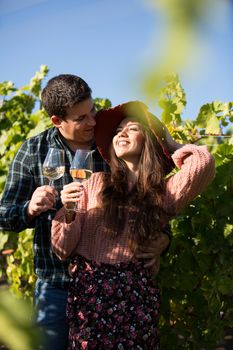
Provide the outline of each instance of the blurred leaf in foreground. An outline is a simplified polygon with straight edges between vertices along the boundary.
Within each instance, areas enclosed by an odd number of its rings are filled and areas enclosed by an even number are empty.
[[[39,336],[38,332],[33,325],[32,316],[32,305],[24,300],[17,299],[10,294],[8,290],[1,290],[0,293],[0,342],[8,347],[12,350],[30,350],[35,349],[38,342]]]

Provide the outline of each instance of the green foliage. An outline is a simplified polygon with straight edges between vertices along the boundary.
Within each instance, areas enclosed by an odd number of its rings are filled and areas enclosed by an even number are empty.
[[[176,76],[171,76],[169,82],[160,93],[159,100],[160,106],[164,108],[162,118],[165,123],[169,121],[168,129],[178,141],[204,144],[208,140],[208,146],[216,161],[216,177],[203,194],[197,197],[186,210],[172,221],[173,241],[169,253],[162,260],[159,282],[162,290],[161,332],[162,350],[174,349],[212,349],[223,336],[225,328],[233,327],[233,308],[232,304],[233,286],[233,257],[232,253],[233,237],[233,146],[232,139],[211,137],[206,138],[206,134],[221,134],[224,126],[232,127],[232,102],[224,103],[217,101],[202,106],[196,120],[192,121],[183,121],[180,114],[186,103],[185,96],[182,87],[178,84]]]
[[[94,101],[95,107],[98,112],[101,109],[107,109],[111,107],[111,101],[108,99],[95,98]]]
[[[156,18],[159,17],[162,24],[161,40],[162,44],[158,46],[158,38],[154,39],[151,46],[152,50],[150,54],[150,60],[146,65],[142,72],[140,79],[142,83],[143,92],[146,92],[147,97],[153,100],[158,91],[161,80],[165,75],[171,72],[183,72],[187,69],[194,72],[201,63],[202,59],[201,54],[206,41],[203,41],[203,33],[202,29],[204,28],[208,31],[213,30],[215,23],[219,23],[222,19],[222,14],[226,14],[227,6],[231,7],[231,0],[221,1],[217,0],[147,0],[144,2],[151,5],[152,9],[155,13]]]
[[[33,269],[33,230],[28,229],[24,231],[17,235],[12,233],[12,236],[10,242],[8,242],[13,250],[11,254],[6,254],[6,261],[7,267],[6,272],[11,289],[14,294],[19,297],[23,296],[25,298],[32,298],[34,287],[35,280],[36,280]]]
[[[162,88],[159,95],[159,105],[163,108],[162,119],[175,139],[181,143],[194,142],[202,143],[211,142],[209,148],[216,160],[216,176],[213,182],[202,195],[198,196],[186,210],[172,221],[173,240],[170,250],[166,256],[162,258],[161,271],[158,277],[162,292],[162,314],[160,322],[162,349],[189,349],[211,349],[222,336],[225,328],[233,326],[233,309],[232,305],[233,283],[233,258],[232,254],[233,238],[233,140],[213,137],[206,138],[206,134],[220,134],[223,128],[232,129],[232,102],[224,103],[217,101],[202,106],[196,120],[183,120],[182,115],[186,102],[185,93],[176,74],[166,77],[166,83]],[[20,144],[27,138],[36,134],[49,126],[49,119],[41,109],[39,100],[41,83],[48,71],[47,67],[42,66],[41,71],[33,78],[28,86],[20,89],[15,88],[13,82],[5,82],[0,85],[0,92],[3,97],[0,110],[0,140],[2,147],[0,151],[0,192],[2,191],[9,165]],[[32,239],[33,230],[25,230],[19,234],[0,232],[0,263],[1,269],[0,280],[7,282],[12,292],[19,297],[31,298],[35,279],[33,272]],[[5,310],[2,317],[10,329],[17,328],[23,333],[20,323],[12,313]],[[99,98],[95,100],[96,109],[111,107],[111,101]],[[5,304],[5,299],[1,299],[0,308]],[[15,344],[7,343],[14,349]],[[23,345],[22,349],[27,349],[27,345]]]
[[[180,83],[178,76],[175,74],[170,74],[164,79],[165,85],[160,90],[158,99],[159,101],[159,105],[163,110],[161,118],[165,124],[181,124],[181,115],[186,105],[186,96],[184,91]]]
[[[168,332],[173,338],[173,349],[206,349],[213,348],[217,341],[223,336],[223,332],[226,327],[233,327],[232,316],[233,308],[232,304],[233,276],[232,266],[233,262],[232,250],[233,230],[233,220],[232,189],[231,185],[233,166],[233,148],[232,145],[229,149],[229,154],[222,157],[222,161],[217,164],[215,180],[202,195],[197,197],[182,215],[173,220],[172,227],[174,238],[170,252],[163,262],[160,278],[163,293],[162,304],[163,302],[161,325],[166,337],[162,337],[163,344],[162,349],[170,349],[170,342],[166,341]],[[219,145],[216,150],[220,155],[225,145]]]
[[[39,335],[35,328],[33,328],[31,324],[32,312],[32,306],[28,302],[21,300],[17,299],[6,290],[1,290],[0,293],[0,342],[6,346],[13,350],[30,350],[35,349],[39,339]]]
[[[217,134],[221,133],[222,129],[222,128],[227,126],[231,123],[233,122],[233,102],[223,103],[219,101],[214,101],[211,103],[209,103],[202,106],[198,115],[197,120],[197,126],[204,129],[207,134]]]
[[[2,98],[0,102],[0,142],[1,146],[0,155],[0,190],[2,192],[5,181],[5,176],[8,172],[9,166],[14,156],[22,142],[27,138],[38,132],[43,130],[46,126],[50,125],[49,119],[41,109],[35,111],[36,106],[40,103],[39,94],[40,96],[41,85],[42,81],[48,72],[48,68],[42,65],[40,69],[31,80],[30,84],[19,89],[15,88],[13,82],[6,82],[0,83],[0,95]]]

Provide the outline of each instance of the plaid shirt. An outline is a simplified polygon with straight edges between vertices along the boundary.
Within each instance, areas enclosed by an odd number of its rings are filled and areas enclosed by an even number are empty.
[[[28,228],[35,228],[33,250],[34,248],[34,266],[37,277],[48,281],[53,285],[59,288],[66,288],[69,280],[68,271],[68,261],[64,262],[60,261],[52,251],[50,239],[51,235],[51,221],[55,215],[56,211],[50,210],[37,216],[30,222],[27,215],[27,207],[33,193],[37,187],[48,184],[48,180],[43,176],[42,167],[45,157],[50,147],[65,149],[65,173],[63,177],[53,182],[59,194],[64,185],[73,181],[69,173],[70,164],[74,156],[74,152],[70,150],[60,137],[57,128],[51,128],[34,137],[30,138],[22,144],[11,165],[0,205],[0,230],[19,232]],[[110,171],[106,163],[105,163],[97,151],[93,153],[94,165],[93,172],[106,171]],[[57,210],[62,206],[59,195],[56,204]]]

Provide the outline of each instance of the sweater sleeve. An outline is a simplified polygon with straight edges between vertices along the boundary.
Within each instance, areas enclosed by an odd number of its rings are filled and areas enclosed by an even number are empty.
[[[88,211],[92,208],[96,207],[96,205],[98,194],[102,186],[103,173],[96,173],[92,174],[91,178],[84,182],[83,185],[84,191],[79,203],[78,204],[78,209],[75,216],[74,220],[69,224],[65,222],[65,210],[63,206],[57,213],[55,217],[52,221],[51,234],[51,239],[52,249],[57,256],[62,260],[66,259],[77,254],[79,244],[81,237],[87,233],[83,228],[87,219],[90,220],[90,217],[88,217]]]
[[[65,221],[65,210],[63,206],[57,213],[52,223],[51,232],[51,239],[52,249],[57,256],[62,260],[64,260],[72,255],[76,248],[81,236],[82,214],[77,212],[75,218],[71,223],[67,224]]]
[[[174,214],[178,213],[188,205],[198,195],[205,190],[207,186],[213,179],[215,175],[215,164],[214,159],[205,146],[200,146],[188,144],[174,152],[172,158],[179,170],[176,174],[168,178],[166,186],[165,208],[169,213]]]

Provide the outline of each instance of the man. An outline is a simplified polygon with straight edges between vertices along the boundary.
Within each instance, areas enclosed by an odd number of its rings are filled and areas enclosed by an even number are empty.
[[[73,181],[69,173],[69,168],[76,149],[95,149],[94,138],[95,116],[96,112],[91,95],[91,89],[85,81],[77,76],[65,74],[50,79],[42,92],[42,103],[54,126],[38,135],[29,139],[23,143],[11,164],[0,207],[0,229],[19,232],[27,228],[35,228],[34,243],[34,266],[37,279],[35,290],[35,304],[37,308],[37,323],[44,329],[45,339],[44,344],[41,344],[40,349],[49,349],[63,350],[67,349],[68,335],[68,330],[65,313],[67,297],[67,289],[69,280],[68,269],[69,261],[62,262],[52,252],[50,243],[51,229],[51,221],[55,214],[54,205],[57,210],[61,207],[59,194],[64,185]],[[48,186],[42,171],[42,164],[50,147],[65,149],[65,173],[62,178],[54,182],[54,187]],[[150,259],[148,265],[155,264],[158,269],[159,255],[167,247],[169,240],[167,234],[161,234],[161,238],[156,244],[141,248],[141,258]],[[96,150],[93,154],[94,162],[94,172],[101,171],[108,171],[108,167]]]

